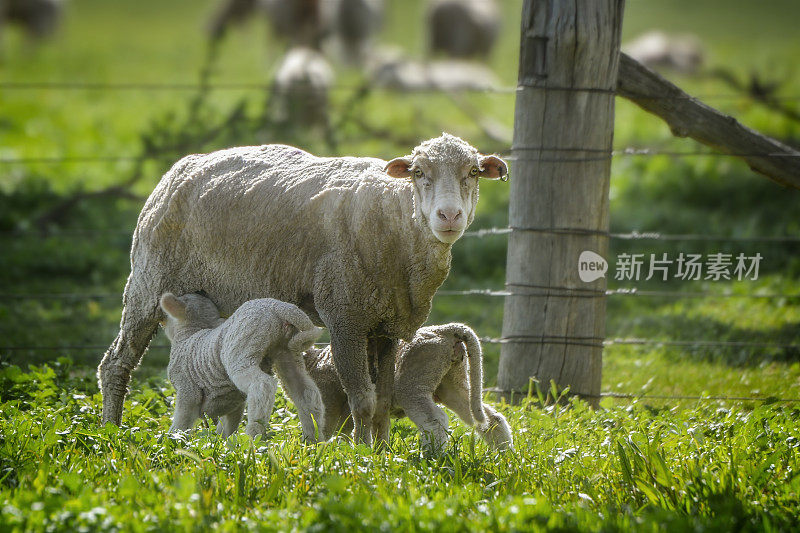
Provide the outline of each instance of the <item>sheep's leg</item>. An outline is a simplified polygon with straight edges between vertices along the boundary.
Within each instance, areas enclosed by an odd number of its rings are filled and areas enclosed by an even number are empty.
[[[150,341],[157,331],[161,314],[158,304],[159,294],[150,294],[133,283],[133,273],[126,287],[123,300],[124,304],[119,333],[105,354],[98,368],[98,377],[103,399],[102,423],[111,422],[118,425],[121,421],[124,400],[127,393],[132,371],[137,367]]]
[[[276,371],[282,382],[289,397],[297,408],[305,440],[309,442],[320,442],[324,440],[325,412],[323,401],[318,387],[308,374],[302,359],[302,355],[298,355],[287,352],[276,357],[274,362]]]
[[[239,370],[230,376],[237,388],[246,394],[248,424],[245,431],[251,438],[264,434],[269,423],[269,419],[273,410],[277,388],[277,380],[272,376],[264,372],[256,365]]]
[[[395,351],[397,344],[396,340],[383,337],[375,337],[377,374],[376,387],[376,406],[372,421],[372,435],[375,440],[376,448],[389,443],[390,421],[390,412],[394,387],[395,367]]]
[[[242,420],[244,408],[244,402],[230,412],[220,417],[217,427],[217,433],[226,438],[233,434],[238,428]]]
[[[371,424],[376,405],[375,388],[371,381],[369,373],[366,344],[366,336],[347,331],[347,327],[333,327],[329,326],[332,354],[335,367],[344,389],[347,394],[354,427],[354,438],[356,442],[371,445]]]
[[[191,387],[182,387],[176,391],[175,409],[172,424],[168,432],[173,433],[190,429],[201,415],[202,396],[202,392],[198,389]]]

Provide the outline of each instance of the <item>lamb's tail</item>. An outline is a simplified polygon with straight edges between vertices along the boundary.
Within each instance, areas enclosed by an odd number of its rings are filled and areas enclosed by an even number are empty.
[[[295,305],[289,304],[277,307],[276,311],[279,316],[290,325],[295,327],[298,331],[289,339],[288,344],[289,349],[294,352],[302,352],[311,348],[322,333],[322,329],[315,326],[307,315]]]
[[[470,397],[470,409],[476,423],[480,426],[486,426],[487,420],[483,408],[483,383],[482,350],[480,341],[474,330],[464,324],[456,323],[452,323],[442,327],[443,330],[453,335],[454,338],[465,343],[466,347],[469,365]]]

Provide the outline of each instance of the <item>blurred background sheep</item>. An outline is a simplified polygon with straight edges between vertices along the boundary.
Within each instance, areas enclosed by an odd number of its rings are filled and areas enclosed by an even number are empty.
[[[623,46],[623,51],[641,63],[653,69],[660,69],[667,68],[685,74],[696,74],[703,65],[705,57],[702,43],[698,36],[692,34],[670,35],[661,31],[651,31],[640,35]]]
[[[309,48],[298,47],[290,49],[283,58],[275,74],[273,85],[273,96],[271,103],[274,110],[274,119],[280,124],[328,127],[328,95],[334,80],[334,73],[329,63],[321,53]]]
[[[0,33],[7,24],[20,27],[31,39],[39,39],[47,37],[53,34],[59,25],[64,9],[64,0],[0,0]]]
[[[497,39],[500,27],[500,13],[494,0],[433,0],[428,15],[428,28],[431,53],[466,59],[487,59]]]

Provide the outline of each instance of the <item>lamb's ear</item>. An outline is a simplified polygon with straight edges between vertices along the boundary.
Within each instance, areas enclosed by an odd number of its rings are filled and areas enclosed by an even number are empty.
[[[404,157],[398,157],[388,162],[383,170],[390,176],[396,178],[407,178],[411,176],[411,168],[412,162],[410,158]]]
[[[186,319],[186,304],[176,297],[174,294],[168,292],[163,294],[160,300],[160,305],[163,311],[176,320],[182,321]]]
[[[480,168],[480,176],[489,179],[500,179],[503,181],[507,181],[508,177],[508,168],[506,163],[499,157],[495,155],[490,155],[486,156],[481,156],[479,160]]]

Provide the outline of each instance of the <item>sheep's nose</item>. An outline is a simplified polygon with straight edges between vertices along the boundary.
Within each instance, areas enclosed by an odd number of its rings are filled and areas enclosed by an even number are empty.
[[[463,213],[462,209],[457,209],[450,208],[446,209],[438,209],[437,214],[440,219],[444,221],[452,224],[459,220]]]

